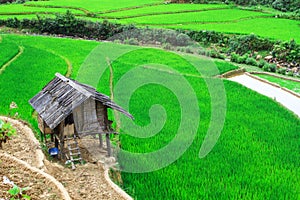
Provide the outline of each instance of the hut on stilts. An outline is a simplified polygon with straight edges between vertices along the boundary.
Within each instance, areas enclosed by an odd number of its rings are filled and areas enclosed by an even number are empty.
[[[48,134],[50,134],[50,140],[54,143],[56,151],[49,153],[53,154],[57,154],[60,159],[65,159],[70,161],[73,169],[75,168],[74,161],[82,161],[80,149],[77,140],[85,136],[92,135],[99,138],[99,147],[103,148],[103,136],[105,134],[107,151],[107,155],[111,156],[110,134],[114,134],[116,133],[111,126],[112,122],[108,119],[107,108],[110,108],[119,111],[132,119],[134,119],[132,115],[112,101],[111,101],[109,97],[96,91],[93,87],[78,82],[69,78],[67,78],[56,72],[55,78],[48,83],[39,93],[28,101],[38,114],[38,120],[39,128],[46,139]],[[71,125],[73,127],[71,132],[68,130],[66,134],[66,127]]]

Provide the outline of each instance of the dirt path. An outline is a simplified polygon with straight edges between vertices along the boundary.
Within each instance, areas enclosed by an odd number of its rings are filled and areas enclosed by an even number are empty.
[[[243,74],[243,75],[236,76],[231,78],[229,78],[229,80],[237,82],[257,92],[273,99],[281,104],[285,107],[293,112],[299,117],[300,117],[300,98],[299,98],[294,95],[290,94],[290,93],[285,91],[280,88],[275,87],[269,84],[262,82],[247,75]]]
[[[49,181],[44,181],[39,173],[33,174],[27,169],[20,167],[20,169],[11,171],[12,166],[14,166],[13,162],[6,161],[3,155],[8,155],[26,163],[38,171],[40,169],[57,181],[62,184],[63,189],[74,200],[88,199],[115,200],[122,200],[126,198],[120,189],[108,181],[107,171],[108,171],[103,164],[99,161],[92,163],[87,163],[83,165],[76,165],[76,170],[72,170],[69,168],[61,165],[56,162],[45,159],[38,142],[35,137],[31,129],[23,123],[19,121],[10,119],[2,116],[1,119],[9,121],[17,130],[17,136],[3,145],[3,150],[0,150],[0,160],[3,160],[0,165],[0,198],[7,198],[6,193],[8,185],[3,186],[2,177],[6,176],[13,181],[23,187],[30,186],[33,192],[29,193],[34,197],[31,199],[67,199],[58,197],[63,196],[59,190],[55,189],[49,185]],[[45,190],[50,192],[43,192]]]
[[[1,69],[0,70],[0,74],[2,74],[3,71],[13,62],[20,56],[21,56],[24,50],[24,47],[23,46],[19,46],[19,50],[17,54],[11,59],[1,67],[0,65]]]

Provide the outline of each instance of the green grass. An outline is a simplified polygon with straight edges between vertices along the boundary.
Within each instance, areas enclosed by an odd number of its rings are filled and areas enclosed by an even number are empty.
[[[226,9],[230,8],[229,6],[222,4],[162,4],[164,5],[159,5],[147,7],[144,7],[136,9],[127,10],[116,12],[108,13],[100,15],[99,16],[120,17],[132,16],[145,15],[149,15],[163,13],[169,12],[171,13],[175,12],[194,11],[199,11],[209,9]]]
[[[245,18],[261,16],[270,16],[270,14],[242,10],[236,9],[227,9],[223,10],[213,10],[197,12],[187,13],[172,14],[158,15],[139,17],[121,20],[123,22],[144,25],[144,24],[151,25],[175,24],[180,24],[197,22],[201,22],[205,23],[210,22],[224,22],[238,20]]]
[[[187,29],[194,30],[214,30],[219,32],[230,33],[250,34],[253,33],[263,37],[289,41],[289,40],[293,38],[298,42],[300,41],[300,22],[295,20],[282,19],[272,18],[259,18],[255,19],[251,19],[243,20],[236,22],[223,23],[201,24],[178,25],[174,26],[166,26],[171,28]]]
[[[261,74],[259,74],[255,75],[261,78],[265,79],[271,82],[276,83],[282,87],[284,87],[295,92],[300,93],[300,82],[292,81],[279,78],[267,75]]]
[[[300,186],[298,179],[300,160],[299,154],[296,150],[299,146],[299,132],[300,122],[298,118],[275,102],[233,82],[225,81],[208,77],[217,74],[213,67],[217,67],[222,73],[236,67],[217,61],[212,62],[189,55],[180,56],[174,53],[156,49],[106,43],[58,38],[11,35],[1,35],[4,42],[12,44],[11,48],[20,45],[24,46],[24,53],[0,75],[0,113],[5,115],[9,113],[9,104],[14,100],[19,107],[17,111],[22,119],[29,121],[36,127],[37,122],[32,117],[32,109],[27,101],[33,96],[47,83],[53,78],[55,72],[66,73],[66,63],[62,56],[70,61],[73,67],[72,77],[76,77],[86,83],[93,84],[97,79],[98,90],[110,96],[108,86],[109,71],[106,67],[106,57],[111,60],[114,73],[115,99],[122,106],[127,107],[124,102],[129,101],[128,110],[136,117],[134,122],[126,121],[122,124],[121,137],[122,149],[134,152],[150,152],[160,149],[174,139],[181,121],[182,106],[179,102],[184,101],[186,107],[191,107],[194,97],[198,107],[192,111],[199,109],[201,119],[197,121],[197,112],[193,112],[187,117],[182,118],[188,125],[193,126],[199,122],[199,126],[195,133],[195,137],[190,147],[180,158],[170,165],[162,169],[147,173],[122,173],[125,190],[138,199],[273,199],[296,199],[300,191]],[[213,104],[226,108],[226,121],[220,137],[212,151],[203,159],[199,159],[199,150],[210,124]],[[127,127],[133,123],[143,126],[147,125],[158,128],[162,125],[162,129],[151,137],[142,139],[124,133],[129,133]],[[218,101],[211,102],[212,96],[207,87],[206,83],[219,82],[223,82],[226,90],[226,105]],[[165,115],[159,111],[157,118],[150,118],[154,114],[148,111],[155,104],[163,105],[167,116],[165,123],[161,125],[161,118]],[[152,80],[160,80],[170,87],[165,87],[154,82],[142,85],[138,84],[138,80]],[[129,88],[136,83],[139,87],[132,94],[128,93]],[[187,138],[179,137],[178,145],[185,143]],[[182,90],[186,84],[190,85],[192,90]],[[146,130],[142,129],[138,134],[150,134]],[[120,163],[123,167],[127,160],[120,159]],[[146,165],[152,165],[146,160],[139,160]],[[208,78],[199,78],[194,75],[201,75]],[[179,74],[168,72],[175,69]],[[172,89],[180,91],[177,95]],[[129,76],[124,82],[127,72]],[[176,154],[172,150],[169,155]],[[141,70],[130,75],[135,70]],[[100,68],[104,68],[103,75]],[[131,99],[126,99],[129,94]],[[123,84],[118,83],[123,80]]]

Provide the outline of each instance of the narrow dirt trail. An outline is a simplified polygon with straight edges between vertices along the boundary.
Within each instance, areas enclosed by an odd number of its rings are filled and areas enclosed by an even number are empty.
[[[229,78],[227,79],[238,83],[239,83],[257,92],[273,99],[281,104],[285,107],[293,112],[299,117],[300,117],[300,98],[295,96],[288,92],[276,87],[253,78],[247,75],[243,74],[244,75],[241,75]]]
[[[131,200],[133,199],[111,181],[108,175],[109,170],[101,161],[88,162],[83,165],[76,165],[76,171],[57,163],[57,162],[46,159],[42,151],[39,143],[35,137],[32,131],[27,125],[20,121],[5,117],[0,116],[1,119],[10,122],[17,130],[17,136],[13,138],[3,145],[3,149],[0,149],[0,161],[0,199],[4,197],[6,198],[6,192],[9,188],[8,186],[2,183],[2,177],[6,176],[13,181],[22,187],[29,186],[31,187],[30,194],[33,198],[31,199],[44,199],[48,200],[57,199],[66,199],[79,200],[83,199],[124,200]],[[12,166],[15,166],[17,170],[12,171]],[[90,147],[93,144],[89,143]],[[18,163],[18,167],[15,163]]]
[[[17,54],[10,60],[6,63],[0,68],[0,73],[1,75],[3,71],[13,62],[18,59],[19,55],[20,57],[24,51],[24,47],[23,46],[19,46],[19,50]]]

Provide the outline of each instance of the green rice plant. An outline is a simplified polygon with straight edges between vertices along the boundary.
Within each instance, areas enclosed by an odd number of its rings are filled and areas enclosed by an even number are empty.
[[[252,57],[248,57],[245,61],[246,64],[256,66],[258,65],[256,59]]]
[[[165,14],[149,16],[139,17],[120,20],[121,22],[132,23],[142,25],[164,25],[168,24],[169,25],[190,23],[205,22],[219,22],[221,23],[228,22],[245,18],[261,16],[270,16],[270,14],[261,13],[257,12],[241,10],[237,9],[226,9],[224,10],[213,10],[198,12],[171,14]]]
[[[206,84],[207,80],[216,80],[212,76],[218,75],[211,68],[216,65],[221,73],[237,67],[221,61],[210,61],[206,59],[184,54],[180,56],[171,52],[155,49],[90,41],[14,35],[1,35],[3,39],[10,43],[24,46],[24,53],[6,69],[0,76],[0,113],[4,115],[9,113],[9,105],[13,100],[17,103],[20,117],[30,122],[37,130],[37,122],[32,116],[33,110],[27,101],[53,78],[55,72],[66,73],[67,69],[66,59],[72,63],[72,77],[76,79],[81,65],[92,50],[99,45],[102,51],[111,52],[111,59],[125,51],[131,50],[112,62],[115,84],[128,72],[138,66],[142,66],[144,70],[150,70],[163,77],[167,72],[170,76],[175,76],[158,65],[151,68],[145,66],[152,63],[159,63],[175,70],[184,77],[194,90],[197,99],[201,117],[195,137],[191,145],[181,157],[170,165],[159,170],[147,173],[128,173],[122,172],[123,188],[130,188],[129,193],[138,199],[262,199],[278,198],[296,199],[300,191],[298,180],[300,161],[299,154],[296,150],[299,145],[299,119],[290,112],[274,101],[233,82],[222,80],[225,86],[227,102],[225,124],[218,142],[210,153],[205,158],[199,159],[199,150],[211,122],[211,98]],[[121,129],[120,137],[122,148],[131,152],[144,153],[155,151],[167,145],[176,135],[181,119],[181,109],[178,99],[169,89],[157,84],[147,84],[137,89],[131,96],[128,109],[135,117],[134,123],[143,126],[151,123],[149,112],[152,105],[159,104],[163,106],[168,117],[162,129],[156,134],[148,138],[137,138],[126,134],[126,130]],[[97,60],[97,64],[79,72],[89,74],[88,79],[79,81],[89,84],[90,80],[99,76],[96,72],[98,67],[106,64],[106,60]],[[109,95],[109,73],[107,69],[101,78],[98,87],[98,91]],[[134,83],[140,78],[145,78],[145,74],[139,73],[129,79]],[[169,83],[180,89],[182,83],[174,80]],[[190,63],[196,63],[198,68],[202,67],[201,74]],[[197,123],[191,115],[187,120],[192,124]],[[122,95],[115,98],[116,103],[122,103]],[[124,164],[125,160],[120,160],[120,164]],[[145,160],[145,164],[153,165]],[[190,93],[185,98],[190,99]]]
[[[289,80],[287,80],[271,76],[262,74],[257,74],[256,76],[260,77],[261,78],[265,79],[271,82],[279,84],[282,87],[284,87],[298,93],[300,93],[300,83],[295,81]]]
[[[242,195],[245,199],[254,197],[260,199],[267,198],[271,196],[294,198],[300,189],[296,176],[298,169],[293,168],[300,162],[294,160],[295,154],[290,146],[297,147],[297,140],[291,138],[296,136],[297,127],[293,126],[286,130],[292,124],[299,125],[299,120],[272,101],[234,83],[224,82],[227,90],[228,107],[225,128],[217,145],[211,153],[204,159],[198,159],[199,146],[202,141],[209,122],[207,110],[210,106],[203,100],[207,98],[204,83],[198,79],[188,78],[198,90],[199,106],[203,112],[199,130],[193,144],[180,159],[167,167],[154,172],[137,174],[133,173],[122,173],[124,188],[133,188],[134,192],[132,195],[138,199],[239,199]],[[177,106],[177,102],[165,90],[163,99],[156,100],[146,94],[155,88],[148,87],[137,92],[132,98],[132,113],[147,125],[149,118],[144,114],[148,108],[159,100],[172,118],[173,124],[168,120],[168,129],[163,130],[154,137],[143,139],[139,139],[125,135],[121,135],[122,148],[136,153],[152,152],[166,145],[175,135],[178,124],[178,111],[170,108]],[[144,109],[133,102],[144,100],[142,104]],[[168,104],[166,99],[170,99],[172,103]],[[162,90],[162,88],[156,88],[155,91]],[[288,117],[281,122],[282,117]],[[275,182],[280,178],[280,184]],[[276,117],[271,115],[277,112]],[[271,152],[276,151],[276,156]],[[282,127],[281,123],[287,123]],[[292,155],[285,157],[287,153]]]
[[[25,3],[25,5],[29,5],[40,6],[49,7],[53,6],[58,7],[70,7],[70,6],[87,10],[91,12],[96,12],[113,10],[131,7],[147,5],[148,4],[158,3],[162,3],[162,1],[160,0],[145,0],[141,2],[141,1],[136,0],[130,1],[126,1],[118,0],[113,3],[109,0],[104,0],[100,2],[97,0],[90,0],[88,4],[79,0],[52,0],[50,1],[30,1]]]
[[[106,17],[116,17],[116,18],[140,16],[145,15],[154,15],[162,13],[168,13],[168,14],[184,12],[201,11],[217,9],[226,9],[230,8],[229,6],[222,4],[163,4],[161,5],[149,6],[136,9],[123,10],[123,11],[107,13],[99,15],[99,16]]]
[[[222,132],[221,137],[211,153],[205,159],[199,159],[198,155],[200,145],[205,135],[210,122],[210,97],[203,79],[189,76],[185,76],[196,92],[200,109],[201,121],[196,137],[192,145],[181,158],[165,168],[147,173],[128,173],[122,172],[123,186],[134,197],[138,199],[225,199],[254,198],[262,199],[272,197],[282,198],[280,197],[295,198],[300,189],[296,176],[298,172],[299,159],[293,159],[300,156],[292,150],[298,145],[296,137],[300,120],[275,102],[233,82],[224,81],[227,94],[227,112],[225,126]],[[168,117],[162,130],[154,136],[147,138],[138,138],[128,135],[124,132],[120,136],[122,149],[132,152],[139,153],[153,152],[167,145],[176,135],[176,131],[180,122],[180,108],[174,94],[164,87],[153,84],[149,84],[137,89],[131,97],[129,107],[131,112],[135,117],[135,123],[142,126],[151,123],[148,112],[152,105],[159,104],[163,106],[167,113]],[[190,73],[194,73],[190,64],[178,56],[151,49],[141,49],[128,53],[112,63],[114,71],[115,84],[127,71],[143,64],[156,63],[167,64],[182,73],[187,73],[190,68]],[[143,74],[138,74],[132,78],[133,83],[136,78],[143,78]],[[108,70],[101,82],[106,83],[105,79],[109,76]],[[106,85],[99,85],[100,91],[106,90]],[[121,166],[127,162],[126,160],[119,160]],[[143,159],[145,165],[152,165]],[[172,83],[180,87],[176,81]],[[280,184],[275,180],[280,179]]]
[[[16,55],[17,55],[19,48],[17,47],[19,46],[14,43],[8,42],[7,41],[2,39],[2,41],[0,43],[0,70],[2,66],[10,60]]]
[[[65,8],[54,8],[38,7],[24,6],[24,4],[5,4],[0,6],[0,15],[17,14],[15,15],[24,14],[33,14],[46,13],[51,14],[60,13],[64,13],[69,9]],[[84,12],[79,10],[72,9],[72,13],[77,14],[84,14]]]
[[[296,42],[300,42],[300,35],[298,34],[300,30],[299,23],[297,20],[293,20],[276,18],[248,18],[250,19],[239,20],[230,22],[222,23],[200,23],[180,24],[168,26],[163,26],[163,27],[183,29],[194,30],[213,30],[218,32],[229,33],[250,34],[252,33],[259,36],[273,39],[277,39],[281,40],[288,41],[294,38]],[[278,27],[286,27],[283,29],[278,30]],[[255,24],[255,26],[252,25]]]

